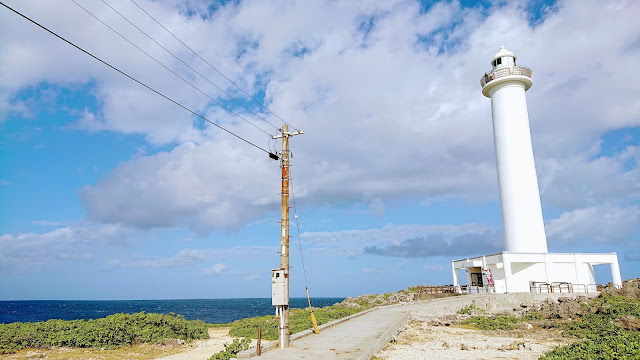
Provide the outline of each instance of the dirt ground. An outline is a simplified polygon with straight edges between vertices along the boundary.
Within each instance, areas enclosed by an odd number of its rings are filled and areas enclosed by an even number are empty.
[[[205,340],[198,340],[191,343],[184,344],[176,341],[172,341],[164,345],[153,345],[145,344],[128,347],[124,347],[112,350],[90,349],[57,348],[45,350],[36,349],[23,350],[11,355],[0,355],[0,360],[19,359],[42,359],[51,360],[74,359],[97,360],[149,360],[153,359],[166,360],[206,360],[214,354],[220,351],[224,350],[224,344],[233,342],[233,338],[229,336],[229,328],[210,328],[209,331],[210,338]]]
[[[455,325],[445,326],[441,325],[436,321],[417,318],[413,318],[405,330],[396,336],[396,342],[392,342],[385,346],[373,359],[382,360],[445,359],[537,359],[546,352],[558,346],[568,344],[570,340],[562,337],[558,330],[542,329],[520,329],[511,331],[497,330],[491,331],[474,329],[471,325]]]

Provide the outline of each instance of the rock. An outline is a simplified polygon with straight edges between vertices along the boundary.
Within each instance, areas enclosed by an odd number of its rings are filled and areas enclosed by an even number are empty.
[[[640,277],[635,279],[630,279],[623,282],[621,290],[619,289],[611,283],[607,284],[603,290],[602,288],[602,292],[607,294],[619,296],[623,296],[631,300],[635,300],[640,299]]]
[[[522,322],[517,324],[517,328],[523,330],[532,330],[533,328],[534,327],[530,324],[525,322]]]
[[[560,297],[556,300],[560,303],[568,302],[569,301],[573,300],[573,299],[566,297]]]
[[[499,348],[497,349],[503,351],[512,350],[516,350],[525,349],[526,347],[524,341],[520,340],[519,341],[515,341],[507,345],[506,345]]]
[[[624,329],[631,330],[635,331],[640,330],[640,319],[630,315],[625,315],[617,320],[617,324],[624,328]]]
[[[470,350],[463,342],[461,345],[461,350]]]
[[[521,303],[520,306],[520,307],[524,309],[528,307],[529,307],[529,305],[525,303]]]
[[[450,347],[450,346],[446,341],[444,342],[443,342],[442,346],[447,349],[451,348]]]

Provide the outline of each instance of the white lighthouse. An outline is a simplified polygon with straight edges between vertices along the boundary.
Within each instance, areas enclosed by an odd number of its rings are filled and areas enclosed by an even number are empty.
[[[516,55],[502,46],[491,62],[493,69],[481,79],[482,91],[483,95],[491,98],[491,103],[494,137],[505,240],[505,251],[519,253],[533,252],[538,253],[548,252],[532,146],[525,92],[532,86],[531,69],[516,65]]]
[[[595,254],[577,253],[548,253],[545,231],[532,146],[525,92],[532,87],[532,71],[528,68],[517,64],[515,54],[501,46],[491,62],[492,70],[481,77],[482,95],[491,98],[491,106],[498,178],[504,230],[505,252],[452,261],[453,281],[459,292],[587,292],[596,290],[594,266],[606,264],[610,266],[613,284],[621,286],[621,277],[616,253]],[[458,272],[461,268],[466,270],[467,280],[466,288],[459,285]]]

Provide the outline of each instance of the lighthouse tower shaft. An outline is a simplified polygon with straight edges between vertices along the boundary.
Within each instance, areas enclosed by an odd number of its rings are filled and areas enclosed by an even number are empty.
[[[516,56],[502,47],[492,62],[493,70],[482,77],[481,81],[483,95],[491,98],[491,105],[501,204],[505,238],[505,250],[510,253],[544,253],[548,252],[532,146],[525,92],[532,86],[531,72],[528,68],[516,65]]]

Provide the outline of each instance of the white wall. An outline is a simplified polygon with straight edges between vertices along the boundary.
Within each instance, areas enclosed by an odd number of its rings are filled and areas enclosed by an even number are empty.
[[[531,281],[546,282],[546,273],[544,263],[511,263],[512,275],[510,283],[508,285],[508,289],[510,293],[515,292],[530,292],[529,283]]]

